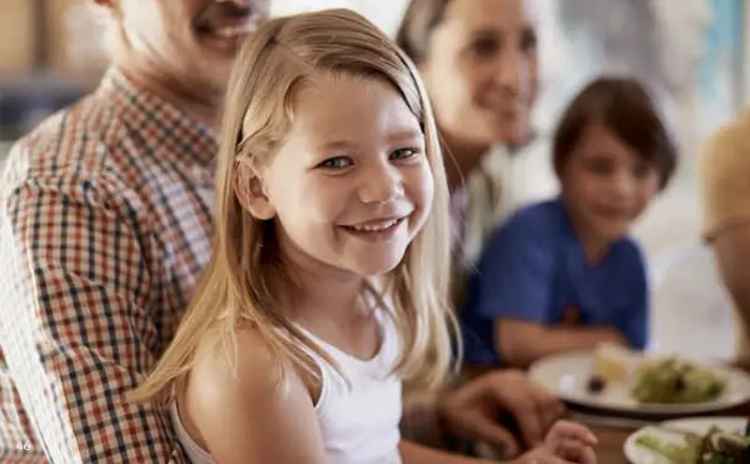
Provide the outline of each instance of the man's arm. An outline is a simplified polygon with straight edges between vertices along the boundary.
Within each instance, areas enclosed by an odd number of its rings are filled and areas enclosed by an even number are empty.
[[[433,463],[452,464],[489,464],[495,462],[493,461],[476,459],[453,454],[447,452],[426,447],[407,440],[400,440],[399,449],[404,464],[429,464]]]
[[[128,403],[124,395],[139,382],[142,376],[155,362],[157,354],[152,351],[159,346],[159,329],[145,312],[151,279],[144,258],[144,237],[137,232],[131,220],[124,219],[109,202],[92,191],[61,191],[53,186],[25,184],[4,199],[5,225],[1,242],[16,251],[15,260],[3,263],[21,300],[7,305],[0,338],[14,381],[48,457],[54,462],[166,462],[172,454],[179,461],[180,454],[173,447],[168,426],[158,410],[152,407]]]
[[[522,450],[531,448],[541,443],[549,428],[564,412],[564,407],[555,397],[542,388],[531,382],[526,374],[518,370],[506,369],[497,369],[471,379],[456,388],[441,394],[437,406],[437,411],[444,426],[453,435],[474,441],[481,441],[491,444],[506,457],[517,456]],[[520,435],[517,439],[500,421],[500,416],[510,415],[515,422]]]
[[[461,456],[438,450],[428,448],[406,440],[402,440],[399,447],[404,464],[430,464],[434,463],[449,464],[490,464],[498,462]],[[568,460],[560,456],[554,451],[545,446],[538,447],[511,461],[506,461],[507,464],[573,464],[577,463],[588,464],[596,464],[596,458],[590,448],[583,451],[584,446],[576,444],[572,447],[576,454],[574,459]]]

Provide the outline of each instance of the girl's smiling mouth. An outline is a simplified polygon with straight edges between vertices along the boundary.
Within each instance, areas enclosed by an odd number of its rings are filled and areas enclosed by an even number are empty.
[[[409,215],[405,216],[379,219],[356,224],[339,226],[354,235],[363,237],[381,239],[387,239],[393,236],[399,228],[399,227]]]

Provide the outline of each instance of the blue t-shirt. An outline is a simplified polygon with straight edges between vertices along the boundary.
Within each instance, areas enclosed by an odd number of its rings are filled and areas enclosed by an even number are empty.
[[[587,264],[582,246],[575,234],[560,198],[529,206],[519,211],[494,233],[488,242],[477,269],[470,279],[466,303],[461,315],[465,345],[465,359],[469,364],[496,365],[501,361],[496,350],[494,320],[501,318],[514,319],[549,325],[558,324],[574,316],[580,325],[601,326],[606,325],[615,327],[623,333],[633,348],[643,349],[646,343],[648,331],[648,290],[644,261],[638,246],[632,239],[625,238],[613,243],[604,259],[594,266]]]

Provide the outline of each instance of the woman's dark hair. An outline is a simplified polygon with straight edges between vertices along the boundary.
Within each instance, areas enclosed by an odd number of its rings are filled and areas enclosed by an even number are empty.
[[[677,154],[666,128],[662,122],[650,96],[637,80],[630,78],[600,77],[589,84],[574,98],[563,115],[555,133],[553,144],[553,160],[556,173],[560,176],[564,167],[578,144],[586,128],[594,124],[600,124],[608,129],[646,161],[657,166],[660,177],[660,188],[664,189],[676,168]]]
[[[396,36],[396,44],[419,66],[425,61],[428,52],[430,37],[433,30],[444,18],[446,7],[451,0],[411,0],[405,12]]]

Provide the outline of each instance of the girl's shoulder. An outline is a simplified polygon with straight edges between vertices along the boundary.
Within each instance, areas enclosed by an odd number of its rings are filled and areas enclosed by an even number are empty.
[[[280,395],[291,394],[310,395],[307,386],[298,372],[287,363],[278,352],[274,350],[258,329],[244,328],[234,332],[233,337],[226,338],[216,334],[209,335],[199,347],[189,376],[188,387],[189,396],[197,404],[202,404],[202,408],[227,407],[239,403],[251,406],[257,401],[271,401]]]
[[[211,450],[232,444],[221,452],[220,456],[259,456],[265,453],[284,454],[284,450],[264,440],[239,440],[240,437],[292,436],[299,432],[299,423],[303,424],[305,430],[314,428],[316,417],[308,388],[296,369],[289,367],[270,345],[260,331],[253,329],[243,329],[234,331],[234,336],[225,341],[222,336],[214,335],[201,344],[187,380],[184,398],[186,414],[199,428]],[[305,432],[300,442],[319,455],[318,439]]]

